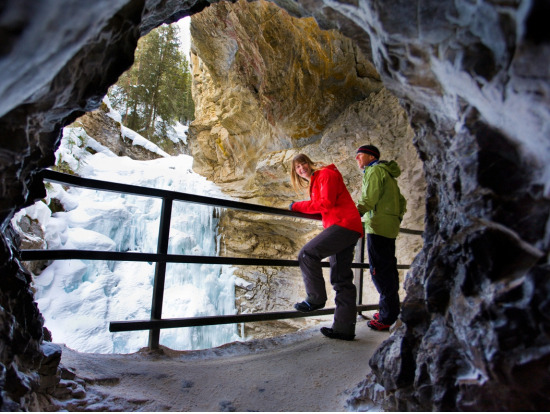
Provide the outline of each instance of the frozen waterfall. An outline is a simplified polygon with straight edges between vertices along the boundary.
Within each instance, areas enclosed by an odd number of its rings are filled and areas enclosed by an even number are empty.
[[[52,263],[39,275],[34,278],[38,306],[45,319],[45,325],[52,333],[53,341],[82,352],[111,353],[132,353],[148,345],[148,331],[109,333],[108,326],[110,321],[150,319],[155,263],[66,260],[59,260]],[[156,253],[161,204],[159,199],[72,187],[68,189],[58,184],[47,184],[48,192],[47,204],[53,197],[61,201],[65,210],[54,213],[42,201],[18,213],[13,222],[16,227],[20,217],[25,214],[40,222],[45,232],[45,238],[50,249],[68,249],[101,250]],[[91,138],[80,128],[66,128],[61,146],[56,155],[58,160],[85,177],[202,195],[225,198],[215,185],[191,171],[192,158],[188,156],[166,157],[150,161],[137,161],[117,156]],[[162,318],[168,318],[236,314],[233,271],[229,266],[194,264],[167,264]],[[213,207],[175,201],[173,205],[170,233],[169,254],[217,255],[217,236],[218,212]],[[210,326],[161,330],[160,344],[176,350],[209,348],[239,339],[236,325]],[[93,155],[81,148],[86,146],[93,149]]]

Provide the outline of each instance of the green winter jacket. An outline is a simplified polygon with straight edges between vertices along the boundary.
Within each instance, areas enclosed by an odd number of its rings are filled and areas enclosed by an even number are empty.
[[[363,180],[361,197],[357,203],[357,207],[360,213],[364,218],[365,233],[378,235],[390,238],[396,238],[398,234],[401,221],[406,210],[406,200],[401,194],[396,179],[401,173],[399,166],[395,161],[378,161],[365,168]]]

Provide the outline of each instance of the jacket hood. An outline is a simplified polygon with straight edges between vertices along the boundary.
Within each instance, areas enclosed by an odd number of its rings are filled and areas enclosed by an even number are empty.
[[[400,176],[401,172],[400,168],[396,162],[392,160],[393,161],[380,161],[372,166],[379,166],[385,169],[392,177],[396,178]]]
[[[328,169],[330,170],[339,172],[335,164],[331,164],[329,165],[323,166],[314,172],[313,174],[314,176],[317,172],[322,170],[323,169]]]

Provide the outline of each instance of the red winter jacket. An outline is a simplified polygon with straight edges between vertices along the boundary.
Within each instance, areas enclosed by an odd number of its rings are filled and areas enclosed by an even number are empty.
[[[333,225],[337,225],[358,232],[363,236],[363,227],[359,213],[355,204],[344,183],[341,175],[334,164],[332,164],[314,172],[311,177],[310,188],[310,200],[306,201],[296,202],[292,204],[292,211],[295,211],[310,214],[321,214],[322,218],[323,227],[327,228]]]

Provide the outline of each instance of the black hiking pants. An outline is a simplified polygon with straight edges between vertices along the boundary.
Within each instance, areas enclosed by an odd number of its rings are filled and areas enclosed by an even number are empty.
[[[329,256],[330,268],[330,281],[336,293],[335,298],[336,307],[334,317],[333,329],[338,332],[354,335],[357,312],[356,305],[357,290],[353,282],[353,273],[351,269],[354,255],[354,249],[357,241],[360,237],[359,233],[334,224],[327,228],[305,245],[301,250],[298,257],[299,265],[302,272],[308,303],[323,304],[328,300],[322,271],[321,260]]]
[[[379,322],[390,325],[395,322],[400,312],[399,289],[399,277],[397,267],[397,260],[395,256],[395,239],[373,234],[367,234],[367,247],[371,274],[373,282],[380,296],[379,303]]]

